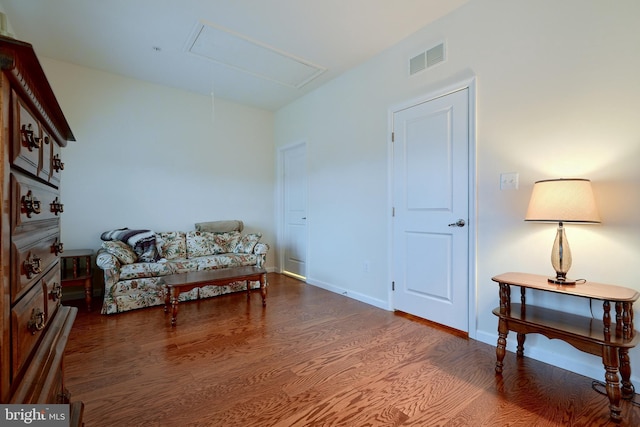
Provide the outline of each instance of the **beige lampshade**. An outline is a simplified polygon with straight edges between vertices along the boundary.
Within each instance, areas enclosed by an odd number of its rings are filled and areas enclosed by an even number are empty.
[[[535,181],[525,220],[529,221],[570,222],[595,223],[601,223],[593,194],[590,179],[552,179],[552,180]]]

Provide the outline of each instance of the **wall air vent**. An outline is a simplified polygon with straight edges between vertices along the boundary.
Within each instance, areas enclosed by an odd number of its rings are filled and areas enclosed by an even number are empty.
[[[410,59],[410,75],[412,75],[425,69],[426,69],[426,52],[424,52],[418,55],[417,55]]]
[[[419,54],[409,59],[409,75],[413,75],[419,72],[434,66],[444,61],[445,59],[445,52],[444,41]]]

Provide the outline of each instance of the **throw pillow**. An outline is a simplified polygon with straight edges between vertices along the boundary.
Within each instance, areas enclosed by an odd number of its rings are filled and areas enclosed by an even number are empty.
[[[231,253],[237,245],[240,240],[240,232],[234,231],[236,232],[217,233],[213,233],[213,254],[227,253]]]
[[[156,234],[156,241],[158,250],[160,255],[168,260],[179,259],[183,259],[187,257],[186,240],[186,233],[179,231],[174,231],[172,232],[162,232]]]
[[[187,233],[186,237],[187,257],[191,258],[203,256],[213,255],[213,233],[196,231],[191,231]]]
[[[243,230],[244,225],[241,220],[226,220],[222,221],[215,221],[196,223],[195,226],[195,231],[211,232],[220,233],[237,231],[240,232]]]
[[[252,234],[247,234],[242,237],[235,247],[233,251],[235,253],[242,253],[251,254],[253,251],[256,245],[262,237],[262,233],[250,233]]]
[[[123,242],[115,240],[117,241],[107,241],[103,242],[101,246],[105,251],[114,256],[123,264],[131,264],[136,262],[137,256],[133,249],[129,246]]]

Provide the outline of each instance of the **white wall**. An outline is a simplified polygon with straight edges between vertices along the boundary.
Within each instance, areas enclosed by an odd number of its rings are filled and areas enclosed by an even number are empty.
[[[243,219],[246,231],[261,231],[264,235],[262,240],[274,246],[274,170],[273,113],[217,99],[213,104],[211,98],[45,58],[39,59],[78,142],[71,142],[63,152],[65,167],[62,176],[61,198],[65,209],[62,219],[62,240],[66,248],[100,248],[100,233],[106,230],[123,227],[152,229],[156,231],[193,230],[195,222],[232,219]],[[274,250],[268,255],[267,266],[273,268]]]
[[[523,219],[534,180],[562,177],[584,177],[592,180],[603,223],[596,226],[569,226],[567,232],[575,260],[570,275],[595,281],[623,285],[640,291],[635,263],[640,257],[640,121],[638,73],[640,33],[637,29],[640,3],[634,0],[608,2],[597,0],[511,0],[472,0],[467,5],[422,30],[377,57],[275,113],[275,147],[301,140],[308,141],[309,165],[309,282],[382,306],[387,303],[389,286],[388,229],[390,211],[388,200],[389,107],[470,75],[477,77],[477,284],[477,319],[471,326],[471,335],[494,346],[497,338],[497,319],[490,312],[498,303],[498,288],[489,278],[506,270],[553,274],[549,258],[555,231],[554,225],[524,223]],[[584,354],[562,342],[528,336],[525,354],[601,380],[605,377],[600,358]],[[407,59],[445,39],[448,62],[412,77],[407,77]],[[589,315],[589,302],[534,295],[529,300]],[[500,191],[498,178],[501,172],[519,172],[520,190]],[[640,348],[631,351],[633,378],[637,383],[640,371]],[[370,260],[370,272],[364,272],[363,261]],[[509,337],[509,349],[514,349],[515,337]],[[598,316],[599,303],[594,303],[594,315]]]

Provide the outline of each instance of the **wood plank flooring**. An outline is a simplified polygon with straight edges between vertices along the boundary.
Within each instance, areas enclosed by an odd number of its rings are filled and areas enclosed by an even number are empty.
[[[85,426],[260,426],[558,426],[594,426],[617,425],[609,421],[608,399],[591,389],[591,379],[527,358],[518,360],[513,352],[506,355],[503,378],[494,375],[495,347],[456,336],[418,320],[376,308],[278,274],[269,274],[269,292],[266,309],[262,308],[259,292],[253,292],[249,301],[243,292],[180,305],[177,328],[170,328],[170,319],[161,306],[114,315],[84,312],[83,301],[78,302],[79,312],[68,344],[65,362],[65,381],[73,400],[85,401]],[[623,401],[623,426],[640,426],[640,408]]]

